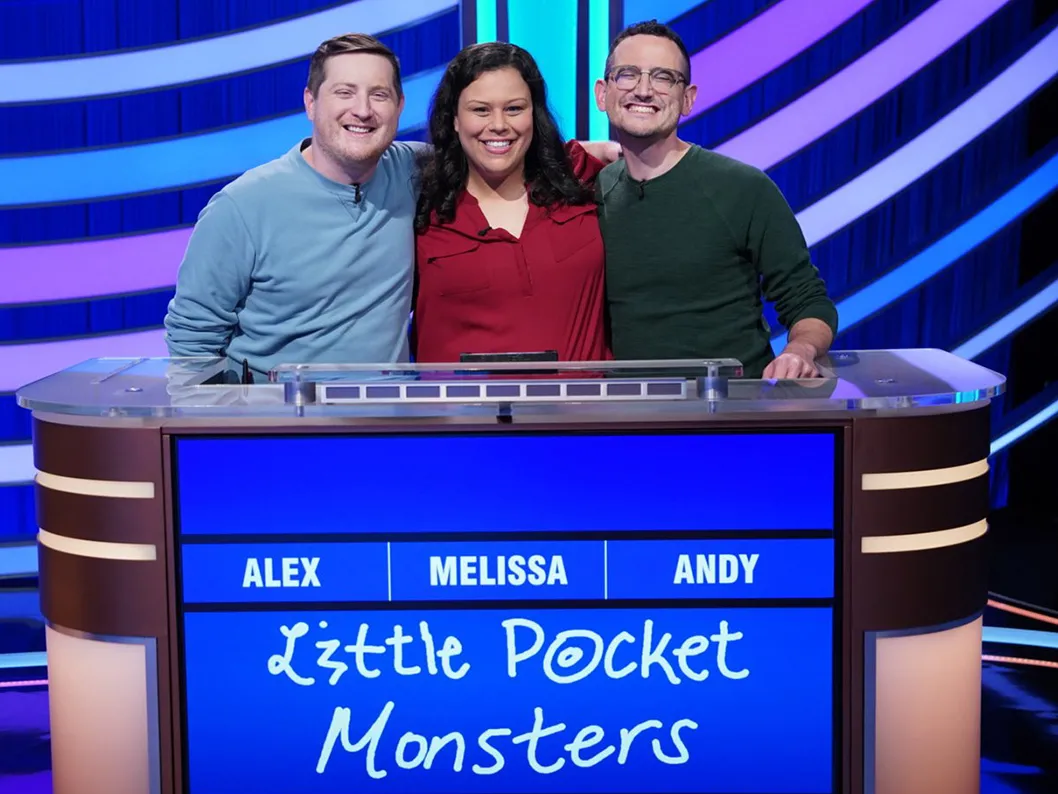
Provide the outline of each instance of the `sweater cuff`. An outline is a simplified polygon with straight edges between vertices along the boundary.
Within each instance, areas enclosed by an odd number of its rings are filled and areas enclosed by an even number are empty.
[[[836,339],[838,332],[838,313],[835,304],[827,299],[813,302],[802,308],[785,323],[787,332],[798,322],[804,319],[817,319],[827,324]]]

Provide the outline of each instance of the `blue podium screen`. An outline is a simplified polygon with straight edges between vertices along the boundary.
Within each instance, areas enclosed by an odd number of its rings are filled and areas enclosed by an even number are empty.
[[[396,436],[186,437],[174,440],[185,785],[191,794],[252,791],[256,794],[581,794],[823,794],[837,791],[837,437],[826,433],[407,434]]]

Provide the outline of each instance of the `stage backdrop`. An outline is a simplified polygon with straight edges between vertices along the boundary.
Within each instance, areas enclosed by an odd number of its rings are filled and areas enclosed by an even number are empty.
[[[35,532],[28,416],[13,401],[18,385],[90,356],[165,354],[160,327],[191,225],[210,195],[243,171],[281,154],[308,132],[301,105],[309,54],[321,40],[344,31],[377,33],[401,58],[408,98],[400,137],[422,140],[431,94],[446,63],[467,42],[500,38],[532,50],[548,80],[551,101],[567,136],[606,138],[609,125],[590,100],[591,83],[602,74],[609,40],[626,23],[654,18],[670,23],[686,40],[700,97],[693,115],[683,123],[682,137],[766,169],[794,208],[841,313],[840,348],[941,347],[1008,374],[1014,348],[1038,343],[1058,295],[1058,266],[1025,248],[1049,231],[1041,219],[1056,203],[1058,145],[1033,118],[1058,105],[1058,14],[1049,0],[427,0],[151,0],[10,0],[0,4],[0,525],[0,541],[29,541]],[[1014,372],[1011,391],[995,403],[992,472],[996,505],[1007,500],[1008,455],[1018,455],[1017,441],[1058,413],[1058,385],[1036,371]]]

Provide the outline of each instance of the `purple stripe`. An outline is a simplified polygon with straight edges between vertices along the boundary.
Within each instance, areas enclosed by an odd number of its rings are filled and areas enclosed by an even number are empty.
[[[691,58],[691,73],[698,86],[696,103],[688,119],[695,117],[762,78],[814,44],[870,4],[874,0],[784,0]]]
[[[172,287],[191,232],[189,227],[169,231],[109,239],[49,245],[0,248],[0,305],[83,299],[92,296],[120,294]]]
[[[940,0],[892,36],[819,86],[756,125],[718,147],[715,151],[767,170],[797,152],[847,120],[898,86],[959,41],[1006,4],[1010,0]]]
[[[69,340],[18,345],[0,345],[0,392],[12,392],[24,385],[89,359],[99,357],[163,357],[167,355],[163,329],[153,329],[128,334],[82,338]]]

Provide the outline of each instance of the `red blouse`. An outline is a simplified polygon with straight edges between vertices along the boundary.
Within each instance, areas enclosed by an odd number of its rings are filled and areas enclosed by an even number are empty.
[[[595,204],[541,208],[530,203],[522,234],[516,238],[505,230],[491,229],[475,198],[464,190],[458,201],[454,222],[442,225],[433,222],[416,240],[416,294],[411,341],[417,362],[458,362],[462,353],[497,353],[557,350],[559,361],[611,359],[605,334],[604,251]],[[578,143],[566,146],[577,177],[591,184],[604,164],[586,153]]]

